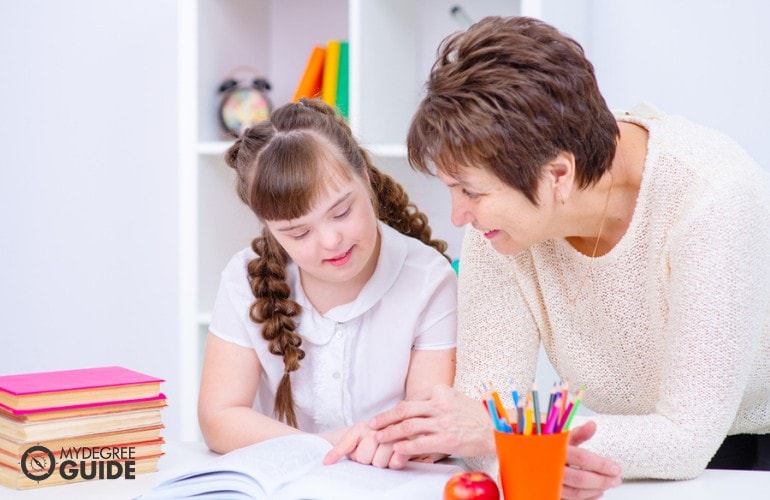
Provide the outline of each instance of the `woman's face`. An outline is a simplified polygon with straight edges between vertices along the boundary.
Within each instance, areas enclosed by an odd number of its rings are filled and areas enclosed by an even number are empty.
[[[483,168],[462,168],[455,178],[438,170],[438,178],[449,188],[452,206],[451,219],[454,225],[460,227],[467,224],[482,232],[497,252],[503,254],[513,254],[523,250],[550,237],[549,228],[551,211],[534,205],[520,192],[505,184],[498,178]],[[537,198],[543,200],[543,195]]]
[[[371,274],[374,266],[366,266],[377,253],[378,232],[377,219],[368,192],[361,179],[355,176],[350,180],[341,180],[331,183],[308,214],[295,219],[266,221],[267,227],[303,273],[321,282],[342,283],[352,280],[365,281],[371,276],[361,276],[362,271]]]

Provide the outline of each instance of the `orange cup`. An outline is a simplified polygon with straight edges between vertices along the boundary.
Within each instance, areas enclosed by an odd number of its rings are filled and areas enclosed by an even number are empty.
[[[524,435],[494,431],[497,455],[500,467],[499,474],[505,500],[559,500],[561,496],[562,482],[566,460],[567,445],[569,432],[550,434],[534,434]]]

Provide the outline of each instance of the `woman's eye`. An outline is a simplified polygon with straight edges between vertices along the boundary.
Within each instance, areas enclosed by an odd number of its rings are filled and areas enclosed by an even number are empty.
[[[467,191],[469,190],[463,189],[462,188],[462,193],[467,197],[470,199],[475,199],[479,197],[480,196],[478,193]]]
[[[301,233],[293,235],[292,234],[292,238],[296,240],[300,240],[304,238],[309,232],[310,231],[306,231]]]
[[[335,219],[342,219],[346,217],[351,211],[351,206],[349,206],[345,211],[341,213],[334,216]]]

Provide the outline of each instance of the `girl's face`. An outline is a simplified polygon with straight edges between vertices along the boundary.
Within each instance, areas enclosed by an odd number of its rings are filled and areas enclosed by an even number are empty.
[[[299,267],[304,280],[310,279],[323,283],[342,284],[346,282],[363,283],[370,278],[374,268],[370,261],[378,256],[378,233],[377,218],[364,182],[356,175],[351,180],[335,179],[307,215],[294,219],[266,221],[267,226],[276,239]]]
[[[452,177],[438,170],[438,177],[450,190],[452,208],[451,219],[454,225],[460,227],[467,224],[482,232],[497,252],[503,254],[513,254],[523,250],[550,237],[551,211],[534,205],[520,192],[505,184],[498,178],[483,168],[462,168],[456,178]],[[543,200],[543,195],[537,198]]]

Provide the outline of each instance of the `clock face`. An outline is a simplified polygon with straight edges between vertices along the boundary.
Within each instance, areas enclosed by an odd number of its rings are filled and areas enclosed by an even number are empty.
[[[237,89],[229,92],[224,96],[220,110],[220,119],[226,131],[233,135],[238,136],[247,128],[261,121],[265,120],[269,117],[270,109],[270,104],[264,94],[257,89],[249,88]]]
[[[54,455],[50,450],[43,446],[37,445],[29,448],[24,452],[21,458],[21,468],[25,476],[34,481],[39,482],[51,476],[55,469],[55,459]]]

